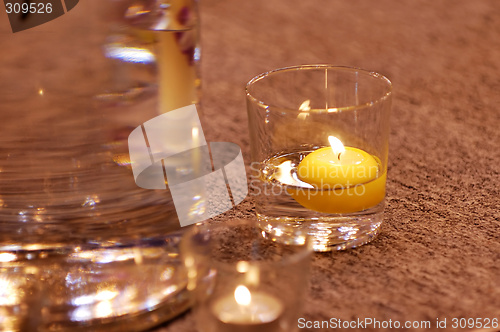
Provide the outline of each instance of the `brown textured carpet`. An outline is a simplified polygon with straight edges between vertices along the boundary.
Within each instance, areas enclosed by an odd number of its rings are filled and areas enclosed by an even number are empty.
[[[380,72],[392,80],[394,89],[386,216],[381,235],[373,242],[357,249],[314,256],[311,282],[304,317],[311,320],[372,318],[383,321],[431,321],[433,331],[437,320],[447,318],[447,330],[452,330],[452,318],[500,318],[500,129],[500,0],[393,1],[389,0],[322,1],[276,0],[201,0],[203,56],[203,123],[207,141],[230,141],[241,145],[249,164],[248,137],[244,85],[251,78],[261,72],[284,66],[311,63],[325,63],[360,67]],[[188,313],[154,330],[180,332],[195,331],[192,315]],[[218,219],[245,218],[253,214],[251,198]]]

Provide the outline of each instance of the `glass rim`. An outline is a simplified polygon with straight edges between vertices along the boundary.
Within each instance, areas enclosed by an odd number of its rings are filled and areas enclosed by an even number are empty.
[[[391,81],[385,76],[376,72],[363,69],[356,67],[331,65],[329,64],[310,64],[308,65],[298,65],[274,69],[260,74],[252,78],[245,86],[245,90],[247,98],[266,109],[279,108],[281,112],[300,112],[305,114],[319,111],[323,111],[326,109],[315,109],[305,110],[293,109],[276,105],[268,104],[257,98],[249,91],[254,84],[268,77],[276,75],[285,72],[304,70],[328,69],[345,72],[357,72],[373,78],[386,83],[388,90],[378,98],[363,104],[329,108],[325,111],[332,112],[338,112],[356,110],[373,106],[389,98],[392,94],[393,85]]]
[[[110,252],[115,252],[132,250],[143,251],[154,250],[158,249],[163,250],[167,248],[177,249],[178,243],[183,235],[178,231],[174,231],[165,235],[153,238],[137,239],[138,240],[128,239],[122,242],[116,241],[110,241],[94,244],[78,242],[74,244],[54,243],[3,245],[0,246],[0,255],[12,255],[12,260],[4,261],[0,260],[0,264],[5,263],[28,262],[34,259],[45,259],[50,260],[59,259],[63,261],[74,259],[79,259],[91,261],[92,257],[88,254],[93,254],[98,257],[101,253]],[[106,263],[115,263],[118,261],[107,261],[103,260]]]
[[[305,236],[305,241],[304,245],[296,244],[297,245],[284,243],[268,238],[269,241],[284,245],[285,246],[290,245],[301,249],[287,256],[281,256],[278,261],[260,260],[246,260],[244,259],[232,262],[225,262],[209,256],[207,258],[211,265],[222,267],[234,266],[241,262],[247,262],[254,266],[286,266],[302,260],[313,253],[313,242],[311,237],[304,228],[304,230],[296,230],[298,234]],[[213,229],[227,228],[237,226],[249,226],[253,228],[258,229],[260,233],[264,232],[270,236],[273,235],[255,224],[255,221],[245,220],[241,220],[235,221],[233,220],[228,222],[211,224],[203,222],[191,226],[182,236],[180,242],[180,249],[181,255],[186,255],[186,253],[190,253],[199,256],[188,242],[195,234],[203,234],[203,231],[209,231]]]

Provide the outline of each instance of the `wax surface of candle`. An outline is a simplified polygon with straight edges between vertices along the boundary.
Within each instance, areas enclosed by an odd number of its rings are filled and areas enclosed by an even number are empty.
[[[298,178],[305,183],[312,185],[314,189],[291,188],[288,191],[295,200],[305,207],[319,212],[330,213],[349,213],[361,211],[374,206],[381,202],[385,196],[385,183],[386,175],[379,172],[380,166],[376,158],[365,151],[351,147],[345,147],[345,151],[339,154],[330,147],[325,147],[312,152],[301,161],[297,169]]]
[[[328,189],[332,189],[366,183],[376,178],[378,174],[379,166],[374,157],[362,150],[350,147],[346,147],[345,152],[340,153],[340,157],[333,151],[331,147],[326,147],[317,150],[307,155],[300,163],[298,167],[298,176],[301,180],[318,188]]]

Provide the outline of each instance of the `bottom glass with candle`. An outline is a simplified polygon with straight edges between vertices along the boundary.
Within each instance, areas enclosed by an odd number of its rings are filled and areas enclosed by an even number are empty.
[[[188,276],[188,289],[192,291],[193,298],[196,302],[194,308],[198,329],[203,332],[288,332],[297,330],[297,320],[300,316],[308,281],[310,259],[312,248],[307,234],[300,230],[289,233],[285,241],[276,241],[275,237],[256,226],[256,222],[233,221],[221,224],[203,224],[192,227],[184,236],[181,242],[181,254],[184,260]]]
[[[359,69],[324,65],[310,65],[280,69],[260,75],[250,81],[247,86],[247,98],[252,156],[252,175],[250,186],[261,228],[282,238],[297,228],[306,228],[313,239],[314,251],[341,250],[358,246],[369,242],[379,233],[383,218],[387,169],[389,122],[391,99],[391,82],[381,75]]]
[[[0,331],[93,331],[97,332],[132,331],[143,331],[174,317],[188,309],[192,303],[190,295],[186,288],[187,280],[183,262],[179,256],[179,248],[180,234],[176,233],[157,241],[150,241],[132,246],[116,246],[104,248],[98,247],[92,248],[70,247],[44,250],[0,252]]]

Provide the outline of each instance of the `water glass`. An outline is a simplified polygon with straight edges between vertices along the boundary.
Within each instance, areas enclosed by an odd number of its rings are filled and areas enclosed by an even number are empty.
[[[246,86],[252,161],[251,193],[254,197],[258,219],[262,228],[279,236],[283,236],[298,227],[305,227],[314,239],[314,250],[319,251],[339,250],[359,246],[372,240],[379,232],[383,219],[387,170],[389,127],[392,83],[382,75],[360,69],[325,65],[304,65],[274,70],[255,77]]]
[[[304,302],[305,292],[308,288],[309,267],[312,250],[307,234],[299,230],[277,240],[273,235],[262,230],[252,221],[233,221],[221,224],[199,224],[188,231],[181,240],[181,254],[184,260],[188,276],[188,289],[192,291],[195,302],[194,309],[198,330],[204,332],[242,331],[249,332],[288,332],[297,330],[297,324]]]

